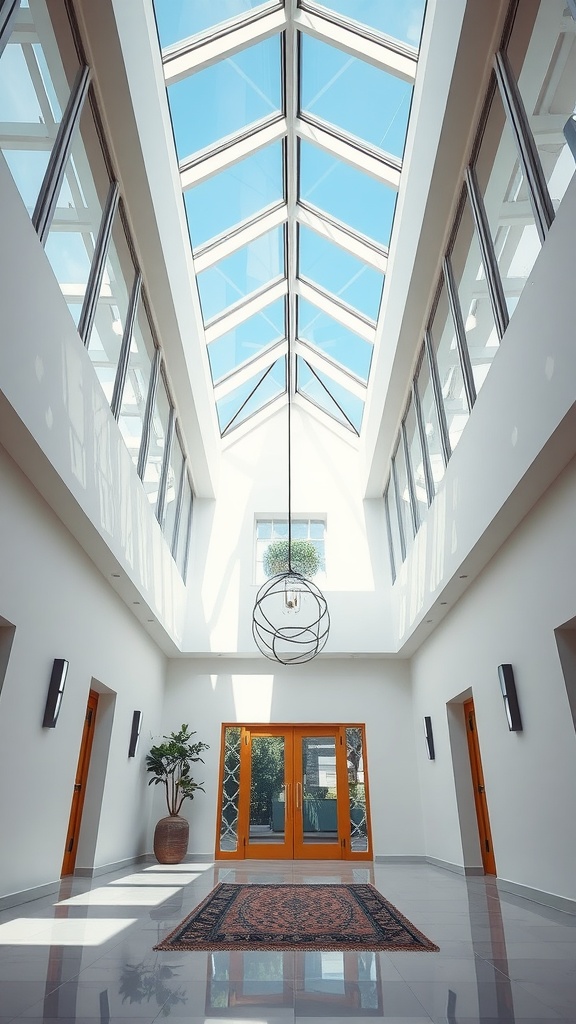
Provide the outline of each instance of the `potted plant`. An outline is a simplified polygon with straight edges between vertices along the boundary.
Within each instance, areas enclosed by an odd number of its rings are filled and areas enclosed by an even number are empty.
[[[290,564],[293,571],[308,578],[313,577],[322,567],[321,558],[314,544],[307,540],[291,540],[290,549]],[[267,577],[287,572],[289,567],[289,543],[287,539],[273,541],[264,551],[263,560],[263,570]]]
[[[204,792],[203,784],[195,782],[191,774],[191,764],[203,760],[199,754],[210,747],[202,742],[190,742],[191,738],[196,732],[189,730],[188,725],[183,724],[180,730],[162,738],[165,742],[153,746],[146,758],[146,769],[152,776],[148,784],[163,784],[169,814],[157,823],[154,836],[154,854],[160,863],[174,864],[183,860],[188,848],[189,828],[188,820],[180,815],[182,804],[188,798],[193,799],[197,790]]]

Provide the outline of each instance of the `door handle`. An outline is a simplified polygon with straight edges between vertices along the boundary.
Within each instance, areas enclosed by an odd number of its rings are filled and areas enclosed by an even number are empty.
[[[79,792],[81,789],[81,785],[80,783],[76,783],[74,786],[74,790],[75,792]]]
[[[479,784],[478,787],[478,792],[480,793],[484,793],[485,791],[485,790],[484,786]]]
[[[296,783],[296,809],[299,810],[301,809],[301,794],[302,790],[301,783]]]

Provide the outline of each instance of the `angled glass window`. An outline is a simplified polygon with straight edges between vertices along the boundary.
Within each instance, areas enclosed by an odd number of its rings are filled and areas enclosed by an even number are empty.
[[[154,340],[144,301],[140,296],[131,342],[128,366],[118,421],[122,435],[134,462],[137,466],[142,437],[147,399],[155,350]]]
[[[383,275],[343,249],[310,229],[299,225],[299,276],[306,278],[324,289],[373,320],[377,319],[383,284]]]
[[[157,501],[162,467],[164,459],[165,445],[171,406],[166,384],[162,373],[160,373],[155,398],[152,419],[147,460],[143,480],[144,487],[150,504],[155,508]]]
[[[230,306],[279,277],[284,277],[284,229],[280,227],[261,236],[201,273],[197,277],[204,321],[208,321]]]
[[[178,157],[182,159],[262,119],[279,113],[281,108],[280,37],[274,36],[193,74],[169,86],[168,93]]]
[[[225,22],[249,13],[254,9],[279,6],[278,4],[263,3],[259,0],[227,0],[223,3],[215,0],[167,0],[154,0],[154,4],[161,48],[168,47],[177,42],[220,25]]]
[[[192,490],[187,472],[185,470],[183,500],[178,532],[174,554],[175,561],[183,580],[186,581],[190,534],[191,528],[193,497]]]
[[[395,191],[373,177],[338,159],[322,149],[300,139],[300,199],[348,225],[355,231],[370,238],[386,248],[389,243],[397,195]]]
[[[135,269],[121,218],[117,212],[114,223],[92,329],[88,341],[88,351],[96,372],[108,401],[111,402],[130,297],[135,277]],[[48,241],[52,239],[52,233]]]
[[[242,222],[253,217],[264,209],[283,200],[284,196],[282,144],[278,143],[263,148],[183,193],[193,249]]]
[[[446,287],[443,283],[430,331],[432,342],[437,364],[441,392],[451,449],[456,447],[469,416],[469,412],[460,357],[458,352],[455,328],[448,302]]]
[[[428,508],[428,503],[424,462],[414,403],[411,398],[404,422],[410,462],[410,468],[414,491],[419,522],[423,521]]]
[[[422,415],[423,424],[434,489],[443,477],[445,470],[440,425],[428,359],[424,352],[416,380]]]
[[[414,537],[414,529],[411,508],[411,502],[408,482],[407,469],[402,438],[400,437],[397,449],[392,461],[396,478],[398,506],[406,549],[408,551]]]
[[[311,368],[307,362],[299,356],[297,360],[297,390],[317,406],[343,425],[359,434],[361,426],[364,404],[361,399],[331,379],[328,375]]]
[[[469,200],[467,198],[463,207],[455,241],[450,256],[456,282],[466,335],[466,341],[471,362],[476,393],[480,391],[499,346],[499,340],[488,290],[484,267]]]
[[[344,16],[401,41],[417,47],[420,40],[425,4],[425,0],[413,0],[409,3],[402,3],[397,0],[325,0],[320,6],[326,8],[331,12]]]
[[[398,516],[396,500],[395,484],[392,472],[384,495],[385,505],[385,510],[390,531],[389,540],[391,544],[391,565],[393,580],[396,578],[399,568],[404,560],[398,522]]]
[[[270,345],[285,337],[285,303],[283,298],[271,304],[262,311],[242,322],[233,329],[211,343],[208,347],[208,353],[213,382],[216,382],[225,377],[244,362],[253,358]]]
[[[0,124],[10,135],[0,135],[0,148],[3,152],[13,177],[29,213],[33,212],[61,120],[79,64],[75,52],[67,18],[59,17],[59,5],[47,7],[45,0],[37,0],[32,10],[23,4],[17,14],[13,31],[0,60]],[[51,16],[56,12],[54,23]]]
[[[222,435],[232,426],[236,427],[286,391],[286,361],[283,356],[275,362],[264,374],[260,373],[241,385],[217,403],[217,411]]]
[[[497,89],[492,99],[475,166],[480,190],[484,200],[489,226],[504,290],[508,312],[511,316],[541,248],[541,243],[530,203],[528,186],[521,168],[512,129],[507,120],[500,95]]]
[[[298,299],[298,338],[320,349],[331,359],[359,377],[363,382],[367,382],[372,355],[373,346],[306,300]]]
[[[302,59],[301,112],[319,118],[397,157],[401,157],[403,153],[412,92],[410,84],[336,48],[307,35],[301,34]]]
[[[110,181],[90,103],[86,102],[80,119],[79,129],[76,133],[45,246],[46,252],[75,322],[78,323],[94,253],[96,240],[109,187]]]
[[[170,455],[167,478],[164,511],[164,520],[162,526],[163,533],[167,543],[172,550],[173,544],[177,505],[180,488],[181,476],[184,469],[184,456],[177,429],[175,430]]]

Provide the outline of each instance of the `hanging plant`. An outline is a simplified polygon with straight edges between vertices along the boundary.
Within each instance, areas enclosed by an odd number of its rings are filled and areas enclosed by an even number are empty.
[[[291,540],[291,566],[292,570],[308,578],[312,577],[318,573],[322,567],[320,556],[316,548],[309,540]],[[280,573],[288,572],[289,566],[289,545],[288,540],[278,540],[271,543],[265,551],[263,557],[263,569],[266,576],[271,577]]]

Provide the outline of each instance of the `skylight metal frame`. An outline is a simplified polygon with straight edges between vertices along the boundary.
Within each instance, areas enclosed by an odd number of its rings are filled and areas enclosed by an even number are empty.
[[[273,229],[284,226],[285,272],[204,322],[206,345],[210,345],[284,296],[286,337],[270,343],[213,382],[216,402],[257,374],[260,384],[282,353],[291,353],[292,365],[286,368],[286,378],[298,392],[296,364],[299,355],[329,395],[328,389],[314,369],[365,403],[367,384],[320,348],[297,336],[297,309],[300,298],[373,347],[376,336],[376,322],[315,282],[299,275],[299,226],[306,227],[384,277],[387,269],[388,248],[300,197],[300,140],[304,140],[396,192],[400,186],[401,159],[300,108],[301,44],[305,37],[313,38],[413,85],[418,57],[417,48],[305,0],[285,0],[285,4],[269,3],[164,49],[162,59],[167,87],[272,37],[279,36],[282,83],[282,109],[179,159],[181,185],[184,193],[265,147],[281,141],[284,173],[284,200],[271,203],[248,218],[195,247],[192,254],[195,273],[201,274]],[[222,436],[226,436],[252,396],[254,389],[223,429]],[[334,396],[329,396],[352,431],[358,432]],[[272,400],[249,417],[259,417]],[[304,393],[304,400],[317,405]]]

